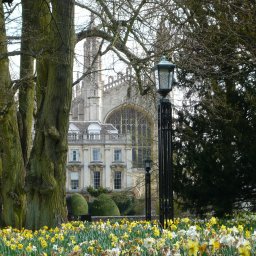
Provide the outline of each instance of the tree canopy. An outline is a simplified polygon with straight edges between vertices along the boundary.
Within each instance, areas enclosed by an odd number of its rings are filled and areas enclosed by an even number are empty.
[[[235,209],[240,209],[246,206],[250,209],[255,208],[255,194],[256,190],[255,181],[255,169],[256,115],[255,102],[256,98],[255,75],[255,63],[256,49],[253,43],[256,39],[255,20],[256,8],[251,1],[234,1],[218,2],[206,1],[202,4],[197,1],[184,1],[183,9],[187,19],[184,26],[185,34],[183,47],[179,52],[180,69],[179,77],[180,85],[187,87],[187,98],[190,104],[184,104],[182,110],[178,114],[178,119],[176,125],[176,148],[175,183],[177,195],[181,198],[185,206],[200,213],[212,211],[219,215],[230,212]]]

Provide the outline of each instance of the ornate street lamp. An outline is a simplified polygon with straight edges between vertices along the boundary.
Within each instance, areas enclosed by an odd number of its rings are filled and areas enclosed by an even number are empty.
[[[157,91],[161,96],[166,97],[167,95],[172,89],[174,77],[174,70],[176,66],[176,65],[168,61],[165,56],[163,56],[158,64],[156,64],[153,68],[155,75],[155,79]]]
[[[172,89],[174,78],[174,73],[175,65],[167,60],[165,57],[162,57],[159,63],[155,65],[153,69],[155,73],[155,79],[157,91],[161,96],[158,107],[158,145],[159,167],[159,221],[163,228],[166,228],[168,225],[168,220],[173,219],[174,215],[173,210],[173,182],[172,159],[172,107],[170,101],[166,97]]]
[[[150,173],[152,160],[151,159],[147,159],[144,161],[145,165],[145,213],[146,219],[147,221],[151,221],[151,175]]]

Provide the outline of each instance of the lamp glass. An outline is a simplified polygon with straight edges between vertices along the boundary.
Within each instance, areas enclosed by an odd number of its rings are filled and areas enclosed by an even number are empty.
[[[167,60],[166,57],[162,57],[159,63],[155,65],[153,69],[155,74],[155,78],[156,88],[159,93],[163,95],[161,96],[166,96],[172,89],[173,80],[175,64],[172,63]]]
[[[147,159],[143,162],[145,163],[145,167],[146,169],[150,169],[151,168],[151,164],[152,160],[148,159]]]
[[[163,68],[159,70],[159,87],[158,89],[162,90],[171,89],[170,77],[171,75],[169,69],[165,68]]]

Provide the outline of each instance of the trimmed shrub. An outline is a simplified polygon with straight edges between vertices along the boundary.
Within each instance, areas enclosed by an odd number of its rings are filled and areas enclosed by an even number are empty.
[[[86,215],[88,214],[88,205],[86,200],[81,194],[75,193],[76,194],[72,194],[70,198],[71,214],[75,216]]]
[[[94,200],[91,206],[90,213],[94,216],[120,216],[120,212],[115,202],[109,196],[105,194],[102,194]]]
[[[133,196],[130,194],[126,192],[116,192],[111,195],[111,197],[114,201],[118,207],[121,215],[127,215],[132,210],[133,206]]]

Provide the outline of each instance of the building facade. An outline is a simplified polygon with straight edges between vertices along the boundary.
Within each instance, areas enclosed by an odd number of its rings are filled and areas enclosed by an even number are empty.
[[[103,83],[101,74],[102,66],[101,58],[97,54],[99,48],[99,44],[96,38],[87,38],[84,43],[84,72],[87,73],[82,82],[73,87],[73,97],[71,110],[68,140],[69,144],[69,149],[67,163],[67,181],[66,186],[67,192],[77,192],[86,193],[88,187],[98,188],[103,187],[113,191],[119,191],[130,190],[139,195],[142,193],[144,184],[144,159],[152,156],[154,149],[156,134],[156,109],[155,102],[148,96],[141,97],[136,90],[135,81],[132,75],[131,69],[127,68],[123,73],[118,73],[116,77],[109,77],[107,83]]]

